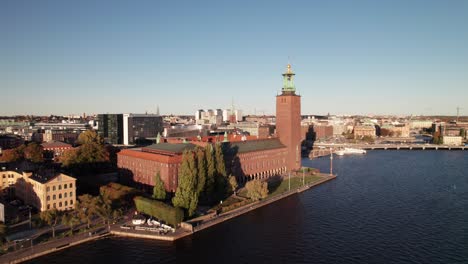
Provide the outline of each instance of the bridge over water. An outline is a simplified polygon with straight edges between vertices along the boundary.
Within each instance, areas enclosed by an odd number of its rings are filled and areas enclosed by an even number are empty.
[[[468,150],[468,146],[441,145],[433,144],[404,144],[406,143],[400,144],[342,144],[322,143],[314,144],[314,149],[326,148],[328,149],[332,148],[333,149],[346,148],[344,147],[351,148],[357,148],[369,150],[383,149],[384,150],[398,150],[402,149],[411,150]]]
[[[330,152],[334,152],[340,149],[345,148],[356,148],[368,150],[468,150],[468,146],[439,145],[433,144],[370,144],[343,144],[321,143],[314,144],[314,148],[310,151],[309,158],[313,158],[330,155]]]

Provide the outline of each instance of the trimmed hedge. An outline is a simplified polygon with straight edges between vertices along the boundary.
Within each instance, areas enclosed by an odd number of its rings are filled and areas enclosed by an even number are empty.
[[[146,214],[154,217],[158,219],[162,220],[171,225],[175,227],[183,221],[184,215],[184,211],[179,208],[170,206],[162,202],[140,196],[136,196],[134,200],[137,211],[142,212]]]

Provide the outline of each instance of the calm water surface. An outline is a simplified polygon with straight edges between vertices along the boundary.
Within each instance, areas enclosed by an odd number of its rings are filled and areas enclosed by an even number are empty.
[[[306,192],[280,201],[173,243],[147,240],[120,238],[109,238],[85,244],[34,260],[29,263],[140,263],[309,263],[468,263],[468,151],[369,151],[367,155],[334,157],[334,172],[338,174],[338,178]],[[303,160],[305,165],[319,168],[324,172],[329,172],[329,158],[322,158],[311,161]]]

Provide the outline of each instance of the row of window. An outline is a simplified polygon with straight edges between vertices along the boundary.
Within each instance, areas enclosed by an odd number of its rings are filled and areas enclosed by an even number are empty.
[[[61,184],[57,186],[53,185],[55,186],[52,186],[52,191],[56,191],[56,189],[60,190],[62,189],[62,185]],[[72,188],[73,184],[71,183],[67,184],[63,184],[63,189]],[[46,191],[48,192],[50,191],[50,187],[47,187]]]
[[[7,175],[8,177],[9,178],[14,178],[14,176],[15,175],[11,174],[6,175],[8,174],[3,174],[3,178],[5,179]]]
[[[52,200],[56,200],[56,195],[54,195],[56,194],[52,195]],[[62,199],[62,195],[63,194],[59,194],[58,197],[58,199]],[[73,192],[70,192],[69,195],[69,197],[72,197],[73,196]],[[50,196],[48,195],[46,199],[48,201],[50,200]],[[67,198],[67,192],[66,194],[65,192],[63,197],[66,198]]]
[[[58,204],[58,208],[60,208],[64,205],[65,207],[69,205],[67,204],[73,205],[73,200],[70,200],[69,204],[68,201],[65,201],[62,205],[62,202],[59,202]],[[57,204],[55,203],[53,203],[52,208],[57,208]],[[47,210],[49,210],[51,208],[49,203],[48,205],[47,203]]]

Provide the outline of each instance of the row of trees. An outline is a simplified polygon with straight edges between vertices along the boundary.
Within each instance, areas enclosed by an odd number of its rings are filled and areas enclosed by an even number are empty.
[[[35,163],[39,163],[44,161],[44,151],[42,145],[32,142],[26,145],[22,145],[16,148],[12,149],[8,149],[3,151],[0,157],[0,161],[9,162],[13,162],[25,159]]]
[[[193,150],[185,150],[182,157],[182,162],[179,171],[179,176],[178,187],[172,200],[173,206],[184,208],[189,216],[193,215],[198,205],[199,201],[207,204],[211,204],[225,198],[231,189],[227,176],[223,152],[222,145],[218,143],[213,146],[208,144],[204,149],[199,147]]]
[[[70,235],[76,226],[83,223],[86,224],[88,229],[91,227],[92,220],[97,217],[101,219],[110,229],[110,223],[118,219],[123,213],[120,209],[115,209],[113,208],[110,200],[102,196],[93,196],[86,194],[79,197],[75,209],[67,211],[60,211],[56,209],[48,210],[41,213],[40,216],[41,220],[43,221],[52,228],[52,236],[55,237],[56,227],[60,224],[64,224],[70,228]]]

